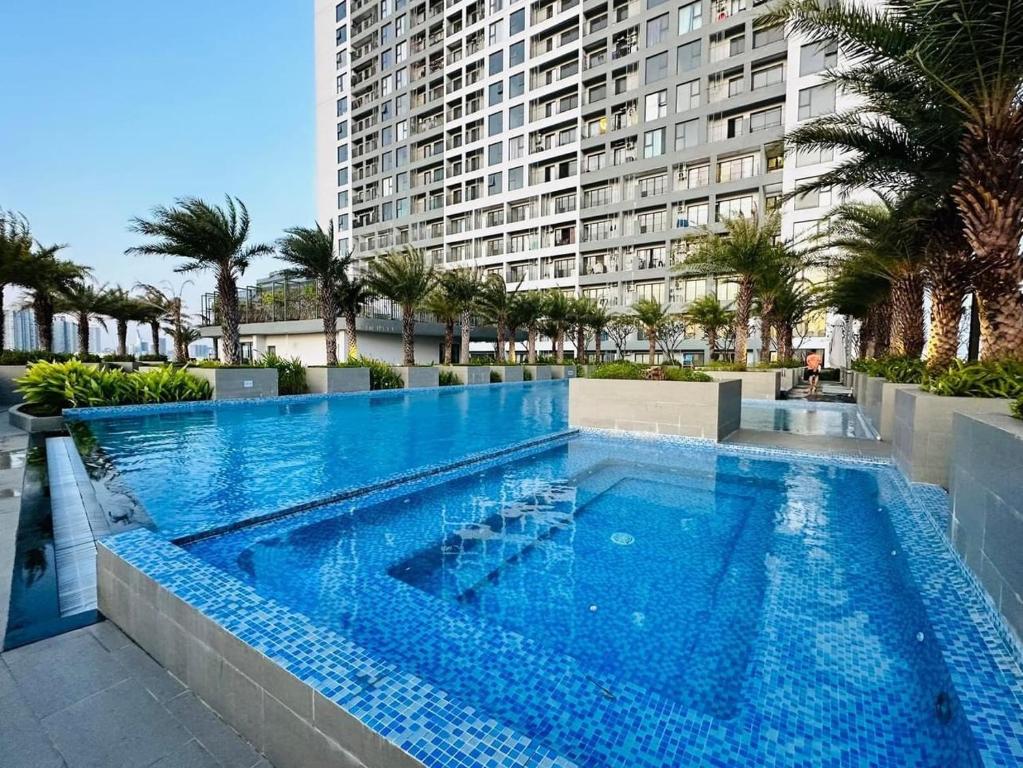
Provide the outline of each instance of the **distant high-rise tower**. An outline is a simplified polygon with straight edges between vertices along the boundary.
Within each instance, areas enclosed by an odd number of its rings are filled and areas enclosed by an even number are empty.
[[[96,325],[90,325],[89,334],[90,342],[90,353],[95,354],[100,354],[102,350],[102,335],[101,328]]]
[[[32,350],[38,348],[38,333],[34,316],[31,310],[26,309],[10,310],[4,312],[5,334],[5,344],[7,348],[14,350]]]
[[[78,324],[75,322],[65,317],[58,316],[53,319],[53,352],[63,354],[74,354],[79,352],[78,333]]]

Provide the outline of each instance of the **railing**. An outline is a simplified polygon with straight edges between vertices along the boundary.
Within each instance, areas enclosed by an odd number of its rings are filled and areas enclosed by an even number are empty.
[[[296,321],[321,319],[320,303],[316,295],[315,286],[311,283],[292,283],[288,281],[282,281],[269,287],[248,287],[239,291],[240,323],[252,323]],[[383,298],[369,301],[361,307],[358,316],[365,318],[401,321],[402,313],[400,305]],[[219,304],[216,293],[206,293],[202,298],[201,325],[220,325]],[[419,310],[415,315],[417,322],[438,322],[434,315]]]

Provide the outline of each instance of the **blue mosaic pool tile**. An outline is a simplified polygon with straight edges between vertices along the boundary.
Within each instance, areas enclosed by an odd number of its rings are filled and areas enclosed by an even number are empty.
[[[541,711],[558,712],[557,718],[535,721],[532,739],[505,726],[496,718],[483,718],[423,680],[374,659],[348,639],[265,597],[226,573],[144,530],[107,539],[105,545],[249,644],[267,654],[394,743],[431,766],[510,765],[602,765],[609,752],[631,755],[630,766],[762,764],[766,765],[889,764],[865,743],[860,754],[830,754],[828,736],[804,727],[797,701],[782,680],[766,686],[758,668],[783,668],[777,658],[753,657],[743,695],[773,715],[767,720],[748,723],[741,733],[730,732],[728,723],[682,707],[635,686],[616,691],[613,701],[603,697],[570,658],[549,656],[520,637],[487,638],[503,644],[502,658],[495,659],[496,687],[502,675],[515,675],[516,659],[528,657],[546,671],[534,681]],[[667,460],[682,460],[696,468],[710,466],[718,455],[862,468],[875,474],[902,549],[891,556],[905,558],[985,765],[1019,765],[1023,760],[1023,676],[1018,648],[1006,642],[1006,629],[942,535],[939,506],[948,502],[930,489],[909,488],[893,468],[873,460],[810,456],[793,452],[737,446],[716,447],[688,440],[652,440],[589,434],[577,439],[601,442],[613,453],[624,448]],[[577,744],[578,757],[573,761],[542,746],[545,732],[555,729]],[[358,501],[361,505],[393,499],[430,485],[428,478],[413,484],[382,489]],[[802,729],[806,735],[766,754],[761,746],[776,740],[781,730]],[[428,600],[420,591],[407,586],[394,591],[396,602]],[[337,509],[322,508],[302,513],[304,523],[338,514]],[[930,765],[927,756],[905,753],[900,764]],[[441,605],[433,607],[449,620],[458,620]],[[474,625],[465,621],[470,644]]]

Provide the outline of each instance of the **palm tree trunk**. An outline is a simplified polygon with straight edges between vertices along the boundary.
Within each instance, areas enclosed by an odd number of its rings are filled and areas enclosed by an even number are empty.
[[[34,297],[33,304],[33,312],[36,322],[38,338],[38,342],[40,349],[51,353],[53,349],[53,341],[52,326],[53,312],[52,305],[48,298],[37,293]]]
[[[706,335],[709,355],[711,361],[717,360],[717,339],[718,333],[716,327],[708,327],[706,330]]]
[[[153,356],[159,354],[159,321],[153,321],[149,322],[151,336],[152,352]]]
[[[345,310],[344,315],[345,319],[347,343],[347,360],[355,359],[359,356],[358,347],[356,319],[357,321],[355,310]]]
[[[995,360],[1009,358],[1023,358],[1023,299],[1018,288],[1023,275],[1023,267],[1016,265],[1013,269],[991,270],[978,276],[976,290],[980,307],[981,337],[980,360]]]
[[[5,334],[5,328],[4,293],[7,284],[0,283],[0,351],[4,350],[6,341]]]
[[[778,326],[777,335],[779,347],[779,356],[782,361],[789,360],[793,357],[793,341],[794,329],[792,323],[788,322],[783,322]]]
[[[585,326],[580,323],[576,329],[576,362],[582,364],[586,362]]]
[[[222,336],[221,340],[223,361],[228,365],[238,365],[240,361],[240,311],[237,292],[237,284],[229,269],[219,268],[217,274],[217,284],[220,308]]]
[[[655,363],[656,349],[656,331],[652,328],[647,328],[646,332],[648,336],[648,352],[649,364],[652,365]]]
[[[746,363],[750,318],[754,292],[753,281],[749,278],[740,278],[735,310],[734,329],[735,333],[734,352],[735,362]]]
[[[445,324],[444,351],[443,359],[445,365],[451,365],[453,356],[454,332],[454,320],[448,320]]]
[[[971,296],[969,336],[967,347],[967,361],[975,361],[979,359],[980,337],[980,312],[979,305],[976,293],[972,291]]]
[[[414,348],[415,328],[416,323],[415,318],[415,305],[411,304],[404,304],[402,307],[402,332],[403,354],[403,365],[407,366],[411,366],[415,365],[415,352]]]
[[[891,295],[893,330],[891,341],[891,351],[894,355],[912,358],[919,358],[924,348],[923,287],[919,276],[911,275],[892,281]]]
[[[460,364],[465,365],[469,364],[470,354],[470,341],[472,326],[471,327],[472,318],[471,311],[466,310],[461,313],[460,320]]]
[[[531,365],[536,365],[536,330],[535,326],[531,325],[527,329],[527,363]]]
[[[761,361],[767,361],[770,359],[772,336],[772,324],[767,313],[763,313],[761,319],[761,342],[760,357]]]
[[[595,363],[600,364],[602,360],[602,343],[601,341],[602,329],[596,327],[594,335],[594,347]]]
[[[333,290],[331,286],[321,286],[321,312],[325,344],[327,366],[334,366],[338,365],[337,342],[337,308],[333,296]]]
[[[564,330],[560,327],[556,330],[554,339],[555,353],[555,362],[560,365],[563,364],[564,358]]]
[[[89,354],[89,313],[79,312],[77,318],[78,327],[77,332],[78,336],[79,356],[82,357]]]
[[[123,319],[116,319],[117,347],[117,355],[121,357],[127,356],[127,349],[126,345],[127,335],[127,321]]]
[[[960,325],[963,308],[963,298],[969,286],[957,279],[955,273],[942,271],[932,277],[931,286],[930,334],[928,338],[926,356],[928,367],[934,370],[945,370],[956,357],[958,352]]]
[[[498,363],[505,363],[505,352],[504,348],[505,344],[506,329],[504,321],[499,319],[496,324],[496,335],[497,337],[495,351],[495,361]]]

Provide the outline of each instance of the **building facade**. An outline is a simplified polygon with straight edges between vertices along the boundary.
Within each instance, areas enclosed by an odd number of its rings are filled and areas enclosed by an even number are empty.
[[[833,201],[824,193],[781,204],[782,195],[803,178],[818,175],[833,158],[825,156],[784,156],[781,139],[787,127],[842,106],[833,86],[819,84],[820,74],[835,63],[836,50],[787,40],[780,28],[758,25],[755,0],[562,0],[533,2],[501,0],[317,0],[316,26],[318,218],[335,222],[340,247],[353,249],[360,262],[407,242],[423,248],[434,263],[446,267],[473,265],[502,274],[510,287],[554,288],[596,299],[612,310],[625,311],[636,299],[655,298],[678,311],[708,292],[730,302],[736,287],[729,279],[679,278],[671,268],[684,259],[691,236],[720,227],[723,218],[782,210],[782,236],[799,242],[819,230]],[[827,319],[821,314],[803,330],[802,347],[829,351]],[[701,339],[686,339],[685,348],[702,349]],[[632,344],[640,357],[647,344],[637,338]]]

